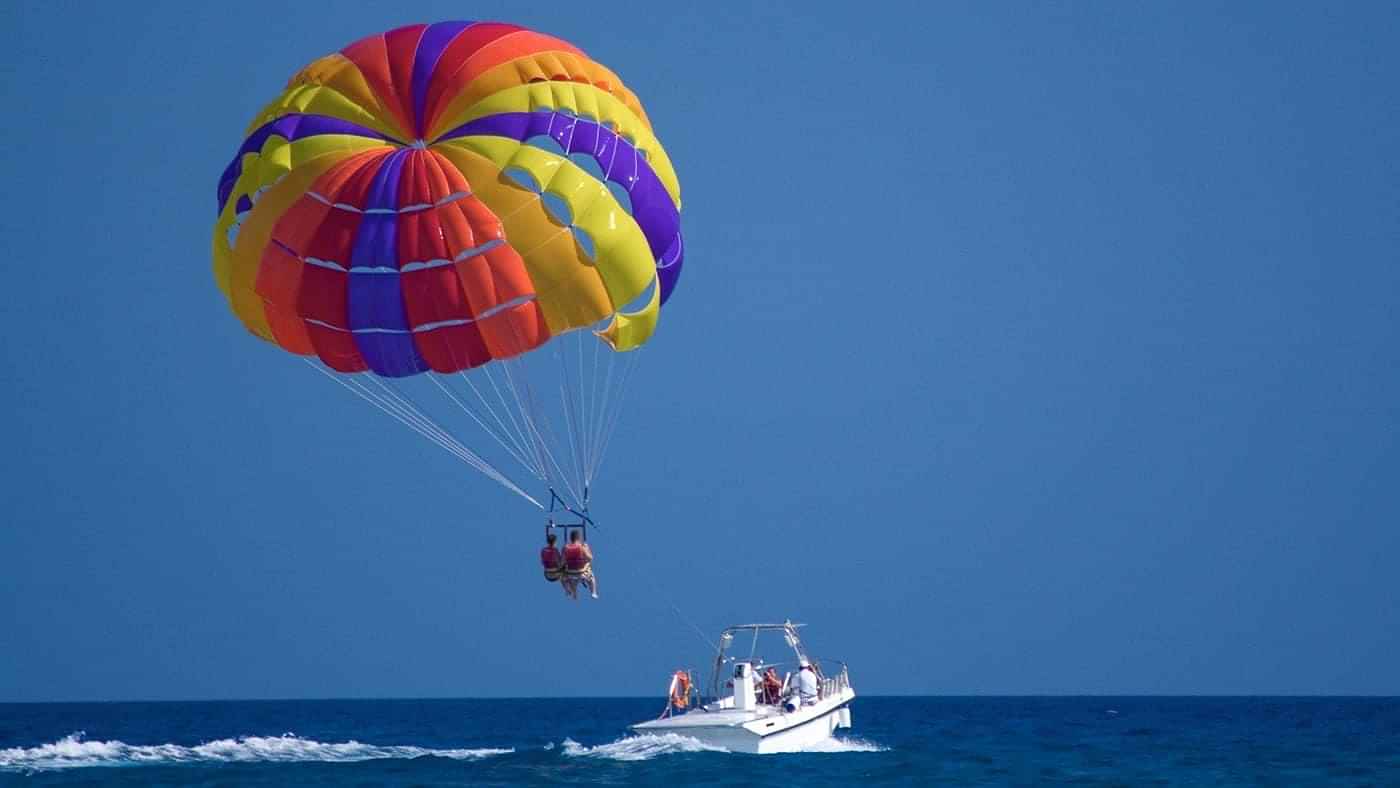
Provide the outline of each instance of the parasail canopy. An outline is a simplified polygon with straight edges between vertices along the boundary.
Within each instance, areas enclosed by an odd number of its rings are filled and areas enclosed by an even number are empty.
[[[678,178],[638,98],[611,71],[561,39],[506,23],[460,21],[412,25],[365,38],[305,66],[251,122],[217,186],[218,216],[213,235],[213,274],[232,311],[253,334],[294,354],[313,358],[342,385],[531,500],[498,466],[392,383],[422,373],[462,377],[466,389],[436,378],[431,382],[530,473],[553,487],[572,487],[573,502],[586,507],[591,478],[620,410],[620,391],[632,369],[614,375],[615,354],[645,345],[676,285],[683,259]],[[552,353],[560,377],[543,387],[526,376],[527,356]],[[485,381],[464,373],[484,370]]]

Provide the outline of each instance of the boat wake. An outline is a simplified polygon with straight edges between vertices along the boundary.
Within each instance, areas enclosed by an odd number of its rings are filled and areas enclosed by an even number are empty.
[[[648,734],[631,735],[612,742],[591,747],[582,745],[571,739],[565,739],[561,746],[564,756],[602,758],[623,761],[641,761],[668,754],[703,752],[729,752],[725,749],[705,744],[693,738],[672,733],[658,735]]]
[[[30,748],[0,749],[0,771],[32,771],[88,767],[209,763],[295,762],[353,762],[378,759],[410,759],[429,756],[461,760],[473,760],[512,753],[513,749],[437,749],[412,746],[393,746],[366,744],[354,740],[336,743],[320,742],[288,734],[278,737],[244,737],[211,741],[192,747],[173,744],[133,745],[120,741],[87,741],[82,732],[76,732],[57,741]]]
[[[562,753],[569,757],[585,757],[629,761],[642,761],[669,754],[704,752],[729,753],[726,749],[709,745],[694,738],[672,733],[658,735],[647,734],[630,735],[609,743],[591,747],[582,745],[571,739],[565,739],[561,746]],[[805,753],[887,752],[889,748],[866,740],[855,738],[831,738],[792,752]]]
[[[328,743],[287,734],[277,737],[250,736],[215,740],[192,746],[172,744],[135,745],[117,740],[88,741],[80,731],[36,747],[0,749],[0,772],[28,772],[97,767],[151,766],[189,764],[274,763],[318,762],[345,763],[382,759],[446,758],[456,760],[477,760],[515,753],[513,748],[443,749],[404,745],[380,745],[351,741]],[[624,761],[646,761],[664,755],[704,752],[726,753],[730,752],[681,734],[632,734],[605,744],[590,747],[566,738],[558,747],[563,757]],[[889,748],[858,738],[832,738],[799,751],[809,753],[884,752]],[[543,749],[554,750],[552,742]]]
[[[824,740],[800,750],[800,752],[809,753],[888,752],[889,748],[871,741],[853,737],[843,738],[838,737]]]

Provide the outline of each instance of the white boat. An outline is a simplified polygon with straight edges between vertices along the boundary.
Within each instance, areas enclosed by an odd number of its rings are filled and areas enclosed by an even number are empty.
[[[801,625],[787,621],[781,624],[743,624],[724,629],[717,649],[708,703],[695,698],[699,693],[689,672],[679,670],[673,677],[667,708],[660,718],[630,726],[635,732],[651,734],[678,734],[733,752],[762,754],[801,751],[832,737],[835,730],[851,726],[850,704],[855,697],[844,662],[815,659],[808,654],[797,631]],[[769,663],[759,654],[761,645],[767,649],[778,634],[793,654],[793,659]],[[812,672],[804,683],[800,674],[808,666]],[[748,656],[736,656],[733,652],[747,649]]]

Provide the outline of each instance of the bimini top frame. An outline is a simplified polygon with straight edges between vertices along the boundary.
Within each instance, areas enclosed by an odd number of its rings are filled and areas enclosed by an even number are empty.
[[[756,652],[760,633],[767,632],[781,632],[786,642],[799,661],[811,661],[797,631],[804,624],[786,621],[780,624],[770,623],[760,623],[733,625],[722,630],[717,648],[711,686],[711,694],[717,697],[722,683],[727,675],[726,664],[732,661],[752,661]],[[728,656],[729,649],[734,644],[737,635],[751,633],[752,637],[749,656],[745,659]]]

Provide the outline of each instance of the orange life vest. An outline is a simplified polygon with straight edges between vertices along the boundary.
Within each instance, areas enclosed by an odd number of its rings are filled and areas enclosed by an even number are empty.
[[[590,561],[582,543],[570,543],[564,547],[564,569],[569,574],[581,574],[589,568]]]
[[[764,702],[771,705],[777,704],[780,699],[781,691],[781,682],[772,668],[764,674],[762,683]]]
[[[562,557],[558,549],[552,546],[547,546],[540,551],[540,558],[546,579],[553,581],[558,579],[563,569],[562,562]]]
[[[670,698],[672,706],[678,709],[685,709],[688,704],[690,682],[688,674],[684,671],[676,671],[673,675],[671,698]]]

